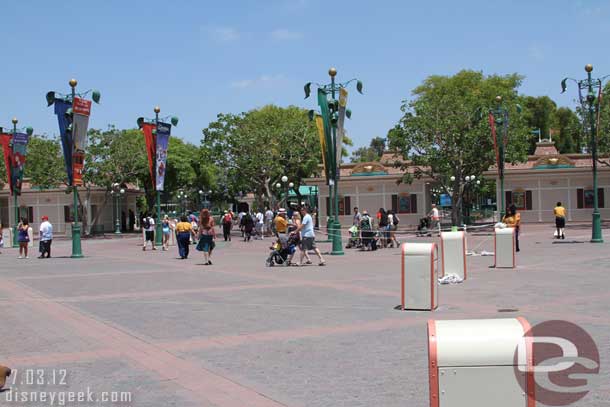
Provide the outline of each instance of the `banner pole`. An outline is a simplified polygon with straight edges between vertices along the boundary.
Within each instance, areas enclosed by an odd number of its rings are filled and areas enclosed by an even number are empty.
[[[72,176],[73,198],[73,205],[74,217],[72,227],[72,253],[71,258],[81,258],[83,257],[81,245],[81,230],[80,226],[78,222],[78,196],[77,187],[74,181],[74,172]],[[72,103],[74,107],[76,81],[70,81],[70,85],[72,89]],[[74,134],[72,131],[72,149],[74,152]]]
[[[162,230],[161,217],[160,196],[160,192],[157,187],[156,182],[156,165],[155,166],[155,176],[152,181],[156,192],[156,207],[157,219],[155,225],[155,246],[162,246]],[[157,149],[157,140],[159,133],[159,114],[160,110],[157,106],[155,109],[155,119],[156,133],[154,138],[155,144],[154,150],[155,152],[155,162],[156,164]]]

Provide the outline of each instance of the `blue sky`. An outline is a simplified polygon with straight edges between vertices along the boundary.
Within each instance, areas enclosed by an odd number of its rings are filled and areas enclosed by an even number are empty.
[[[103,128],[112,123],[120,128],[134,127],[137,116],[153,116],[152,108],[158,104],[164,115],[178,115],[181,124],[172,133],[197,144],[201,138],[201,130],[221,112],[242,112],[270,103],[315,108],[314,99],[302,100],[304,82],[326,82],[328,66],[337,66],[339,81],[357,77],[364,82],[364,96],[351,91],[349,101],[353,115],[346,128],[357,146],[367,144],[371,137],[385,135],[401,116],[400,103],[430,74],[449,75],[466,68],[501,74],[517,72],[526,76],[521,91],[530,95],[548,95],[561,105],[572,105],[576,89],[561,96],[559,83],[563,76],[584,77],[584,64],[594,63],[596,75],[610,74],[610,55],[607,51],[610,37],[610,3],[596,0],[586,1],[381,1],[266,0],[236,1],[82,1],[6,0],[2,2],[0,42],[3,57],[0,82],[0,125],[9,126],[12,116],[18,116],[21,125],[32,125],[37,133],[58,134],[57,125],[52,109],[46,107],[44,96],[49,89],[67,93],[69,78],[78,78],[80,90],[96,88],[102,92],[102,104],[94,106],[89,127]]]

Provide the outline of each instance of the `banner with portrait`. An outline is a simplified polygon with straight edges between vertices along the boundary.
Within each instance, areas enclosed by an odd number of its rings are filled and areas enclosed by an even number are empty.
[[[156,144],[156,188],[159,192],[164,190],[164,181],[166,170],[167,153],[171,128],[171,124],[159,122],[157,127]]]

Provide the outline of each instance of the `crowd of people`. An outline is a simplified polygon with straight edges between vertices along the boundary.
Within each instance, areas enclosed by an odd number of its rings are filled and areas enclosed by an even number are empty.
[[[366,209],[360,212],[358,207],[353,207],[354,214],[352,224],[349,230],[350,236],[346,248],[358,248],[365,251],[368,250],[373,251],[382,248],[386,248],[399,247],[400,244],[396,236],[396,233],[400,219],[396,213],[391,210],[380,208],[373,219]]]

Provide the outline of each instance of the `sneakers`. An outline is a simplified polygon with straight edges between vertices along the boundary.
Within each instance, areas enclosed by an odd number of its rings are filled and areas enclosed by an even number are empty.
[[[23,256],[20,255],[18,258],[19,259],[23,259]]]
[[[565,240],[565,236],[566,235],[562,234],[561,239],[564,240]]]

